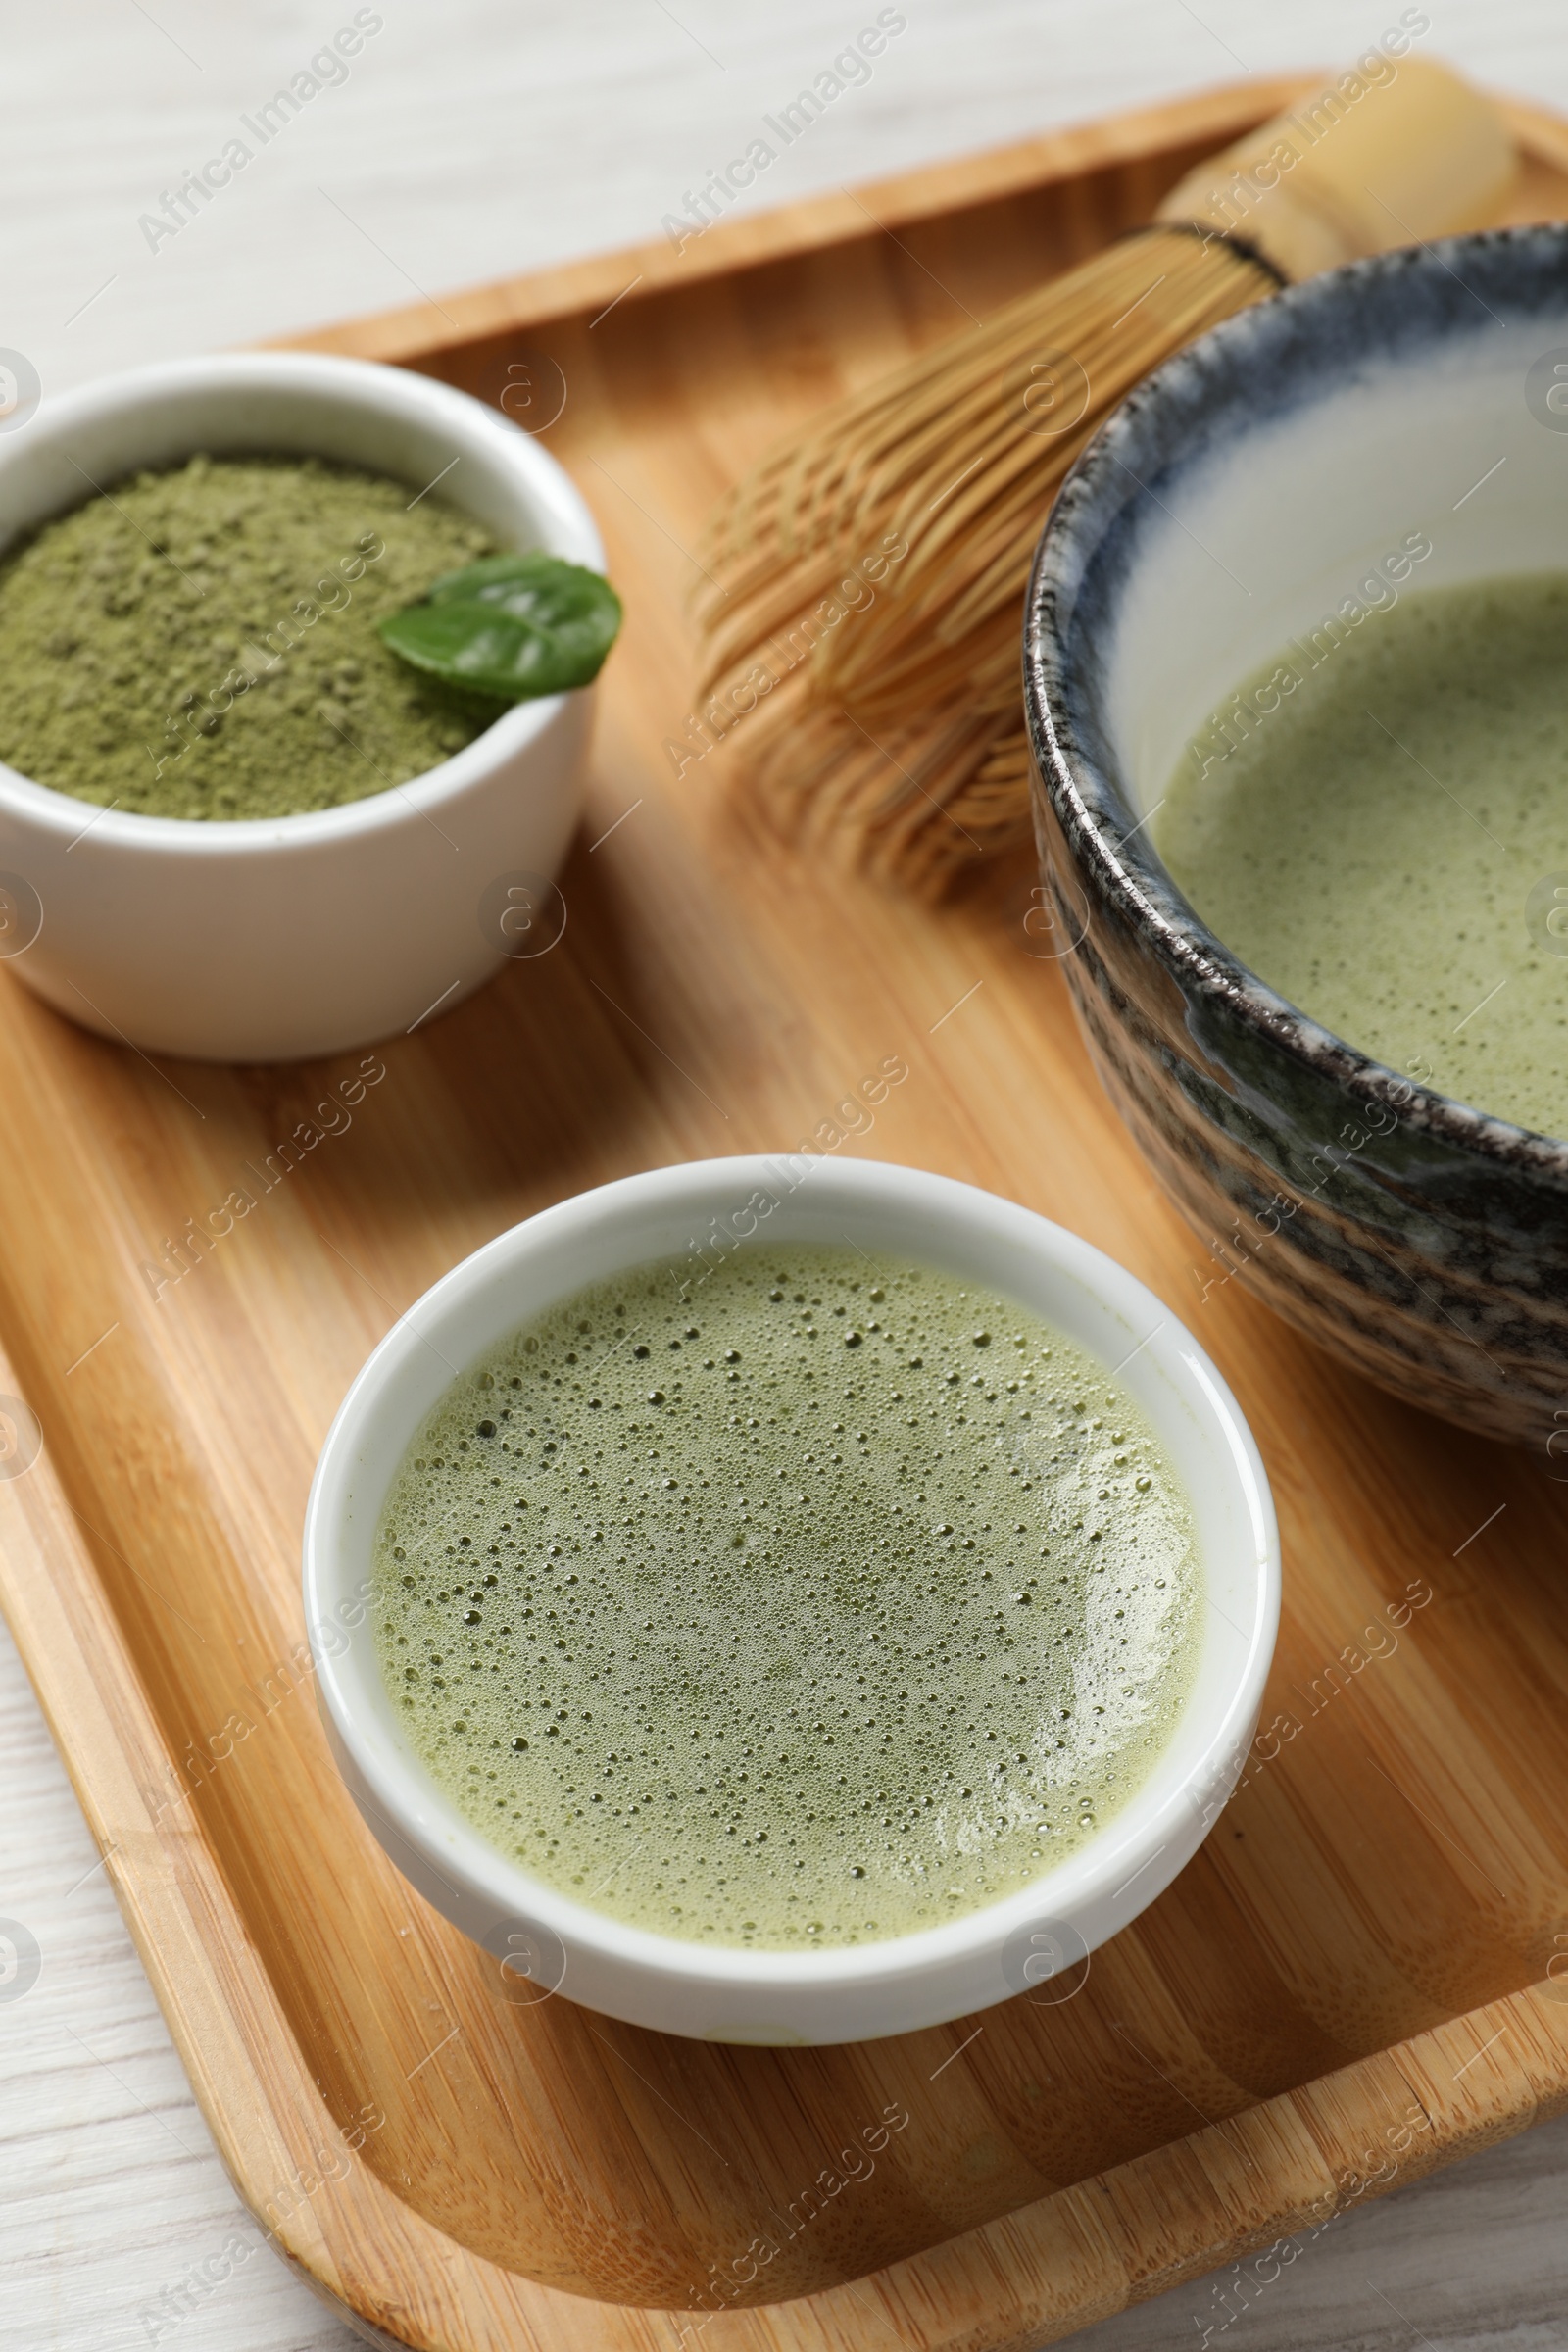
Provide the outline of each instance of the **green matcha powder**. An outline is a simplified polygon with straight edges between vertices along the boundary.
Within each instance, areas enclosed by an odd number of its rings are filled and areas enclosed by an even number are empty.
[[[497,549],[476,521],[385,477],[318,460],[260,456],[220,460],[198,455],[173,470],[142,473],[45,525],[0,566],[0,758],[32,780],[85,801],[136,813],[209,821],[273,817],[354,802],[420,775],[471,742],[496,716],[498,707],[466,700],[400,663],[375,634],[378,619],[422,596],[436,578]]]

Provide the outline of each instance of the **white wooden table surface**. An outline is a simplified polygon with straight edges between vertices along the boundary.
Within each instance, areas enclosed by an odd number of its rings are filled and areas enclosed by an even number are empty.
[[[354,0],[258,0],[245,11],[209,0],[0,0],[5,78],[0,117],[1,345],[26,354],[48,392],[142,359],[247,341],[649,236],[761,113],[787,100],[876,12],[869,0],[385,0],[345,82],[321,89],[176,235],[151,238],[139,221],[356,15]],[[178,2340],[180,2352],[346,2352],[355,2340],[262,2245],[220,2170],[10,1642],[0,1634],[0,1913],[31,1933],[42,1964],[21,1998],[0,1983],[0,2336],[8,2352],[114,2352]],[[1348,57],[1400,15],[1394,0],[901,0],[907,24],[875,70],[770,171],[760,196],[777,202],[1237,75]],[[1128,2352],[1223,2340],[1229,2352],[1558,2351],[1568,2345],[1568,2119],[1343,2219],[1250,2303],[1207,2280],[1076,2338],[1078,2352]],[[1568,25],[1560,0],[1428,0],[1429,45],[1491,82],[1568,109]],[[200,2293],[191,2278],[228,2245],[231,2277]]]

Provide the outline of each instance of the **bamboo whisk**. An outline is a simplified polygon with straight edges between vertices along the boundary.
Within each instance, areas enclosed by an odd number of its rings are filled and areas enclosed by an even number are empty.
[[[807,433],[775,449],[720,502],[700,553],[708,583],[697,597],[705,696],[762,692],[746,729],[746,773],[784,829],[841,841],[872,870],[927,895],[1028,832],[1028,759],[1019,689],[1020,608],[1035,545],[1061,476],[1103,419],[1140,378],[1196,335],[1291,280],[1349,259],[1470,223],[1493,206],[1513,172],[1513,155],[1492,107],[1443,67],[1378,52],[1356,72],[1188,176],[1160,208],[1160,220],[826,411]]]

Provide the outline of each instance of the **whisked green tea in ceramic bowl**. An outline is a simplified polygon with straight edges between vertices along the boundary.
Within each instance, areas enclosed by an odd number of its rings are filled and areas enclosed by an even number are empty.
[[[1200,1572],[1189,1503],[1152,1427],[1104,1369],[1053,1328],[1001,1298],[928,1268],[845,1249],[745,1250],[695,1285],[680,1266],[654,1264],[583,1291],[528,1324],[456,1380],[412,1444],[386,1498],[376,1543],[378,1655],[411,1742],[446,1793],[498,1849],[564,1893],[632,1924],[685,1939],[778,1949],[840,1946],[931,1927],[1025,1886],[1091,1837],[1143,1783],[1175,1724],[1197,1661]]]
[[[1331,641],[1322,631],[1287,647],[1232,698],[1234,745],[1211,723],[1179,764],[1153,827],[1159,856],[1203,921],[1262,980],[1348,1044],[1481,1109],[1553,1136],[1568,1136],[1568,572],[1500,577],[1409,595]]]

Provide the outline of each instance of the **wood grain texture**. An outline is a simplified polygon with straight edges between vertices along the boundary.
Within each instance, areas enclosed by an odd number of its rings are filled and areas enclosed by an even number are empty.
[[[627,298],[606,318],[514,286],[472,337],[406,356],[491,398],[522,350],[553,358],[569,393],[551,442],[595,504],[631,617],[610,672],[584,836],[564,877],[567,935],[449,1017],[380,1049],[385,1074],[285,1180],[250,1175],[361,1057],[281,1073],[154,1064],[76,1031],[8,985],[0,1038],[12,1145],[0,1168],[0,1388],[27,1399],[46,1432],[41,1459],[0,1487],[0,1567],[7,1609],[224,2161],[291,2258],[390,2339],[448,2350],[604,2345],[811,2348],[861,2341],[873,2310],[913,2347],[1042,2342],[1568,2104],[1568,2011],[1546,1970],[1568,1943],[1568,1842],[1557,1798],[1568,1758],[1568,1656],[1553,1574],[1566,1506],[1546,1464],[1454,1436],[1356,1384],[1232,1288],[1201,1298],[1196,1244],[1153,1189],[1087,1066],[1057,976],[1024,927],[1032,877],[1020,866],[947,914],[920,913],[776,847],[732,788],[733,746],[675,766],[663,748],[686,728],[688,546],[712,495],[769,437],[816,403],[1141,219],[1196,154],[1276,103],[1251,89],[1231,114],[1176,107],[1092,157],[903,210],[899,233],[783,239],[772,257]],[[378,1335],[457,1257],[550,1200],[631,1169],[717,1152],[789,1148],[805,1136],[987,1183],[1085,1233],[1192,1320],[1246,1402],[1273,1476],[1286,1540],[1287,1614],[1267,1714],[1284,1720],[1198,1860],[1058,2008],[1014,2003],[932,2033],[846,2050],[766,2052],[663,2040],[571,2007],[497,2005],[471,1948],[419,1905],[367,1838],[330,1769],[300,1646],[297,1533],[315,1452],[344,1387]],[[240,1186],[257,1204],[189,1275],[159,1288],[142,1269]],[[911,1067],[870,1130],[836,1142],[835,1105],[888,1054]],[[889,2105],[909,2115],[868,2177],[841,2179],[837,2151]],[[1544,131],[1523,211],[1561,205]],[[372,321],[360,348],[397,357],[392,328]]]

